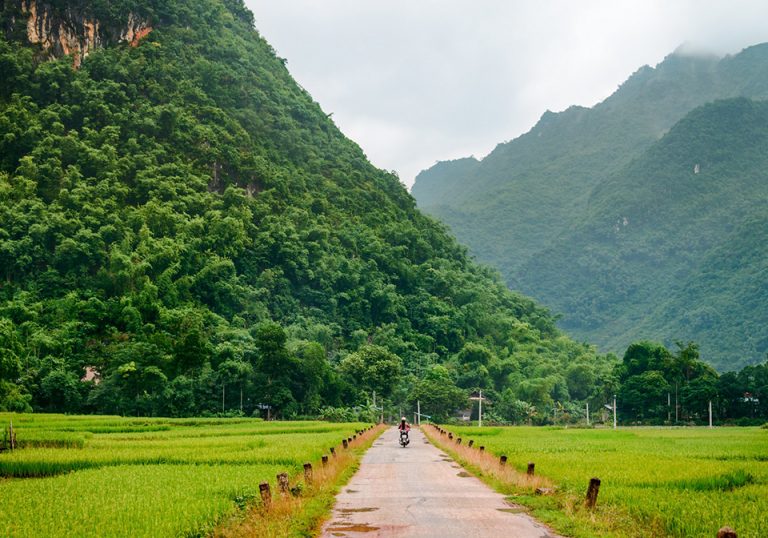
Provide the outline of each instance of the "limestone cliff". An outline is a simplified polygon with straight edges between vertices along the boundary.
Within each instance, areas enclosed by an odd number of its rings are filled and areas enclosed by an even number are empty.
[[[11,6],[17,13],[11,18],[13,26],[19,23],[26,24],[26,38],[30,43],[39,45],[47,57],[72,56],[74,68],[78,68],[86,56],[93,51],[106,45],[125,41],[135,47],[140,41],[153,30],[149,20],[134,13],[128,13],[124,22],[117,24],[112,21],[104,23],[95,16],[90,14],[86,4],[79,9],[69,3],[60,8],[61,1],[57,3],[33,0],[18,0],[10,2],[6,0],[5,5],[6,10]],[[10,34],[11,27],[5,32]]]

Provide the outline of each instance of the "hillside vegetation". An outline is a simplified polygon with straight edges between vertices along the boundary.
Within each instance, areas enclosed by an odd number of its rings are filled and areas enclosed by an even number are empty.
[[[444,220],[478,258],[499,268],[507,284],[541,301],[562,316],[561,327],[607,350],[619,352],[638,337],[673,342],[677,339],[700,341],[703,358],[723,371],[762,361],[768,346],[768,333],[764,328],[764,279],[753,278],[761,272],[760,224],[765,219],[761,205],[766,196],[762,105],[739,99],[698,108],[717,99],[744,97],[760,100],[768,95],[768,45],[759,45],[723,59],[672,54],[655,68],[642,67],[610,97],[590,110],[575,106],[559,114],[546,113],[530,132],[498,147],[482,161],[466,160],[439,164],[419,176],[413,190],[420,207]]]
[[[764,244],[768,194],[768,103],[741,99],[716,102],[693,111],[637,160],[593,190],[584,222],[561,236],[554,245],[529,261],[522,272],[538,276],[532,292],[549,300],[556,297],[568,315],[563,326],[601,334],[603,343],[612,348],[651,334],[669,341],[682,335],[700,342],[706,359],[721,368],[737,369],[764,357],[768,344],[768,309],[764,306],[768,297],[765,276],[768,252]]]
[[[419,212],[396,176],[372,167],[358,146],[344,137],[312,98],[293,81],[284,63],[253,28],[253,17],[240,0],[134,1],[90,2],[57,0],[36,3],[37,14],[87,37],[82,21],[98,21],[104,38],[80,64],[27,41],[28,1],[3,3],[0,60],[0,409],[176,415],[227,412],[289,417],[309,414],[348,419],[352,407],[366,411],[372,392],[399,404],[429,394],[434,409],[444,413],[465,404],[465,388],[513,389],[524,379],[538,381],[542,402],[571,400],[565,376],[568,365],[581,365],[591,374],[580,395],[599,393],[615,359],[595,356],[594,349],[561,335],[548,312],[528,299],[508,291],[494,272],[476,266],[442,226]],[[123,43],[117,38],[127,22],[138,20],[151,30],[143,39]]]

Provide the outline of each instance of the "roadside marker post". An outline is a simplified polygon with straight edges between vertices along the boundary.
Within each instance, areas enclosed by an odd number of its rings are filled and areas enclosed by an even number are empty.
[[[588,490],[586,495],[585,504],[588,509],[593,509],[596,504],[601,483],[601,480],[598,478],[592,478],[589,483]]]

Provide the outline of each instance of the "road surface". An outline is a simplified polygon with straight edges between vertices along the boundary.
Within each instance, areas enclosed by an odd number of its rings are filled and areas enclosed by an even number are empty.
[[[506,502],[504,496],[493,491],[479,480],[471,476],[443,453],[428,442],[419,430],[411,430],[411,444],[406,448],[399,447],[397,430],[393,428],[384,433],[364,456],[359,470],[338,496],[331,519],[323,527],[322,538],[357,537],[420,537],[453,538],[475,537],[556,538],[547,528],[521,512],[520,508]]]

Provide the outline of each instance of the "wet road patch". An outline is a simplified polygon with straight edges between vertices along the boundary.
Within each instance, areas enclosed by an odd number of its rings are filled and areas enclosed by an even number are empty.
[[[367,524],[359,524],[344,526],[335,527],[331,527],[327,529],[335,535],[338,536],[341,535],[335,533],[352,532],[373,532],[379,530],[379,527],[369,526],[371,525]]]
[[[372,512],[380,509],[378,508],[341,508],[343,509],[339,509],[339,512],[343,514],[355,513],[368,512]]]

